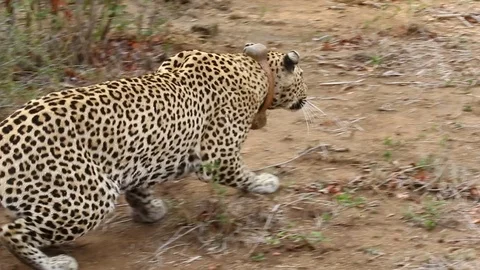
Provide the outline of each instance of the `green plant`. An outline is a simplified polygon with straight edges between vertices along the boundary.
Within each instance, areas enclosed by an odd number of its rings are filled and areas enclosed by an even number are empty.
[[[218,170],[220,166],[220,165],[219,161],[214,161],[216,162],[202,164],[202,168],[204,172],[208,175],[211,175],[212,179],[211,184],[212,182],[212,187],[215,192],[215,194],[221,197],[222,197],[226,194],[227,190],[225,186],[218,183]]]
[[[260,8],[260,18],[264,18],[266,14],[268,11],[268,7],[266,5],[262,5]]]
[[[310,242],[314,243],[326,241],[324,240],[326,239],[322,232],[316,231],[312,231],[307,237],[306,239]]]
[[[456,87],[456,83],[451,79],[449,79],[444,82],[444,87]]]
[[[219,161],[214,161],[216,162],[202,164],[201,168],[205,174],[211,175],[212,181],[210,182],[212,187],[213,193],[213,197],[215,204],[215,211],[211,222],[221,225],[221,228],[228,230],[234,225],[235,219],[231,217],[227,209],[227,205],[225,201],[226,197],[227,188],[223,185],[218,182],[218,173],[220,165]]]
[[[438,224],[441,215],[442,209],[446,202],[430,199],[423,202],[421,207],[418,211],[414,211],[410,208],[405,212],[404,217],[415,224],[420,226],[428,230],[434,230]]]
[[[290,241],[295,243],[305,241],[311,244],[315,244],[316,243],[325,241],[326,239],[322,232],[316,231],[312,231],[308,233],[291,233],[287,231],[281,231],[276,234],[270,236],[266,238],[266,244],[276,246],[280,245],[285,241]]]
[[[471,106],[472,105],[464,105],[462,110],[465,112],[472,112],[473,110]]]
[[[383,144],[386,148],[382,155],[383,157],[386,161],[391,161],[393,156],[393,150],[402,146],[402,141],[398,140],[394,140],[393,138],[388,136],[389,137],[385,137],[383,141]]]
[[[267,237],[265,242],[267,243],[265,244],[276,246],[281,244],[281,239],[277,238],[279,237],[274,236],[270,236],[268,237]]]
[[[324,212],[326,213],[322,213],[321,217],[322,221],[327,222],[328,222],[333,218],[333,214],[332,213]]]
[[[367,247],[362,249],[364,253],[371,255],[379,255],[383,253],[381,252],[377,249],[373,247]]]
[[[232,221],[228,214],[224,212],[225,213],[220,213],[215,216],[216,219],[220,224],[224,225],[228,225],[232,224]]]
[[[383,154],[384,159],[387,161],[391,161],[392,159],[393,154],[392,153],[390,150],[385,150]]]
[[[419,162],[416,163],[416,166],[424,168],[424,167],[428,167],[432,166],[435,160],[434,161],[434,156],[431,154],[429,154],[425,157],[421,158]]]
[[[334,197],[337,202],[338,203],[344,206],[351,207],[355,207],[359,206],[364,205],[366,201],[365,198],[361,197],[355,197],[350,194],[346,193],[342,193],[338,195],[337,195]]]
[[[370,64],[371,62],[374,66],[378,66],[382,64],[383,62],[383,57],[378,55],[372,55],[370,58]]]
[[[387,146],[393,146],[393,139],[391,137],[387,137],[385,138],[384,139],[383,144]]]
[[[449,140],[450,139],[448,135],[443,135],[440,141],[440,145],[443,147],[446,147]]]
[[[258,262],[263,261],[267,258],[265,258],[265,254],[261,252],[253,254],[252,255],[251,257],[252,261]]]

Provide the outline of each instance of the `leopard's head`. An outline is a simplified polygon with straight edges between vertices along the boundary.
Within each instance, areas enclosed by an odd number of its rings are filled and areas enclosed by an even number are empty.
[[[300,59],[299,54],[295,51],[291,51],[287,53],[269,52],[268,58],[271,69],[275,74],[275,91],[272,104],[269,109],[282,108],[296,111],[302,108],[306,104],[307,92],[307,87],[303,78],[303,71],[298,64]]]

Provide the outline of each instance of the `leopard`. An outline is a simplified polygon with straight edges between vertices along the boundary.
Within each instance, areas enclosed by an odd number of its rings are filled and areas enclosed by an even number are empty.
[[[245,52],[253,44],[246,44],[244,52],[219,53],[191,50],[180,51],[161,63],[157,71],[141,75],[102,82],[94,85],[70,88],[52,92],[31,100],[0,122],[0,204],[12,215],[12,219],[0,227],[0,243],[22,263],[32,269],[45,270],[79,270],[79,263],[74,257],[66,254],[50,256],[44,252],[44,248],[73,241],[99,226],[114,210],[121,195],[130,207],[133,222],[154,223],[164,218],[168,210],[165,202],[154,194],[154,187],[158,184],[196,174],[201,181],[211,182],[254,194],[268,194],[276,192],[280,186],[279,177],[268,173],[257,173],[247,167],[242,159],[241,150],[256,114],[263,105],[267,110],[281,109],[299,111],[307,101],[307,87],[299,63],[300,57],[297,51],[283,52],[267,49],[263,63]],[[216,164],[215,170],[207,170],[205,164]],[[265,100],[270,93],[272,101],[265,105]],[[266,72],[265,65],[272,73]]]

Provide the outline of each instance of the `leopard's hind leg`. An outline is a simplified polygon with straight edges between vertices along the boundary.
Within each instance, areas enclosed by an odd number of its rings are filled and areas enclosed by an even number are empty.
[[[78,270],[78,263],[74,258],[67,255],[60,255],[53,257],[49,257],[38,248],[48,245],[50,241],[42,237],[42,231],[35,227],[34,222],[29,222],[22,218],[20,218],[11,223],[5,225],[0,228],[0,242],[16,257],[25,264],[36,270]]]
[[[39,249],[60,244],[74,240],[96,227],[114,208],[118,195],[118,191],[112,183],[97,176],[86,179],[85,183],[97,183],[90,186],[79,184],[82,188],[83,192],[65,189],[64,193],[56,192],[47,196],[52,200],[44,199],[47,195],[34,197],[30,194],[16,194],[36,199],[28,204],[24,203],[16,206],[5,204],[6,209],[14,209],[18,217],[15,221],[2,226],[0,230],[0,242],[15,256],[21,261],[30,267],[37,270],[75,270],[79,268],[75,259],[66,255],[49,257]],[[62,181],[59,175],[56,180]],[[92,178],[96,178],[96,182],[93,182]],[[45,182],[40,182],[46,186]],[[7,194],[7,202],[9,198]]]

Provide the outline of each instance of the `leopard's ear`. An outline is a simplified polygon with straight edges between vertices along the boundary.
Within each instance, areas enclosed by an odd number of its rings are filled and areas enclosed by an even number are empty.
[[[290,72],[293,72],[294,69],[297,64],[299,63],[300,57],[299,53],[293,50],[292,50],[285,55],[283,63],[286,70]]]
[[[267,58],[268,50],[266,46],[260,43],[247,43],[244,48],[243,53],[253,58],[258,61],[264,60]]]

